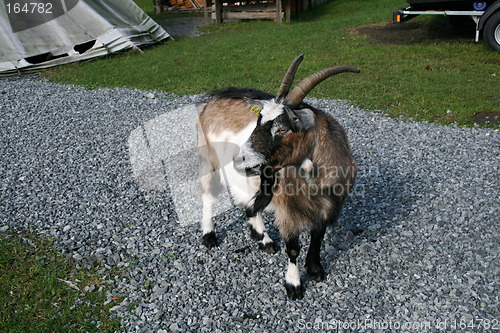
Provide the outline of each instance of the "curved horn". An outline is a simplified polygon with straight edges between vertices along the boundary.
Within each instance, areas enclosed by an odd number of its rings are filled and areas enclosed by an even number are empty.
[[[360,69],[350,66],[337,66],[335,67],[327,68],[313,74],[305,78],[286,96],[285,101],[286,104],[293,108],[298,106],[303,100],[310,91],[317,85],[324,80],[334,75],[345,72],[350,72],[359,73]]]
[[[298,68],[304,57],[303,53],[293,60],[286,73],[278,90],[278,92],[276,96],[276,100],[279,104],[288,93],[291,85],[295,76],[295,74]]]

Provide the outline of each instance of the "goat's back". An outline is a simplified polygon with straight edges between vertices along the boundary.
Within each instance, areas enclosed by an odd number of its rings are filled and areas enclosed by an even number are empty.
[[[258,115],[253,112],[250,105],[243,99],[246,98],[257,100],[271,100],[273,96],[258,90],[230,87],[209,93],[209,100],[200,115],[200,124],[204,131],[205,135],[227,131],[234,133],[240,132],[253,122],[256,122]]]

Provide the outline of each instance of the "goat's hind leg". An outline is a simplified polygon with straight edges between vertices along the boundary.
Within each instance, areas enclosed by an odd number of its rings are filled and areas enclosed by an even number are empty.
[[[311,238],[309,249],[307,254],[306,261],[305,265],[309,276],[313,281],[319,282],[325,279],[325,272],[321,264],[320,259],[320,254],[321,244],[325,234],[326,226],[319,226],[310,232]]]
[[[216,198],[210,193],[202,193],[203,209],[203,217],[201,222],[202,234],[202,243],[209,249],[217,246],[218,244],[217,238],[215,234],[213,219],[212,220],[213,212],[213,206],[215,202]]]
[[[218,245],[217,238],[215,232],[213,220],[213,207],[216,201],[216,199],[221,189],[220,178],[219,173],[215,171],[207,156],[206,151],[200,148],[201,157],[200,170],[200,176],[201,194],[203,207],[201,224],[202,234],[202,243],[209,249],[210,249]]]
[[[332,226],[336,225],[340,212],[342,205],[343,199],[339,198],[336,198],[335,204],[333,209],[328,220],[324,221],[316,224],[312,229],[310,233],[310,244],[307,255],[305,264],[307,271],[308,275],[311,280],[318,282],[325,280],[325,272],[321,263],[320,255],[321,245],[328,225]]]

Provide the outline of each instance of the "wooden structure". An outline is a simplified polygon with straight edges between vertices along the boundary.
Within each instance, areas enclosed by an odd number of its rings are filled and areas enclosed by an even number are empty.
[[[170,4],[176,8],[183,9],[199,9],[203,8],[203,4],[202,1],[194,0],[169,0]]]
[[[203,8],[203,0],[153,0],[154,5],[155,7],[154,12],[159,13],[176,10],[195,10]]]
[[[268,19],[275,20],[279,25],[285,20],[290,23],[291,9],[290,0],[260,1],[246,1],[224,0],[204,0],[205,19],[208,23],[208,16],[211,11],[211,19],[220,25],[225,19]]]
[[[215,22],[220,24],[225,20],[258,19],[262,20],[265,19],[273,20],[280,24],[284,21],[290,22],[291,17],[291,13],[297,13],[306,10],[329,0],[153,0],[155,7],[155,13],[180,10],[181,11],[198,11],[203,10],[205,17],[205,23]]]

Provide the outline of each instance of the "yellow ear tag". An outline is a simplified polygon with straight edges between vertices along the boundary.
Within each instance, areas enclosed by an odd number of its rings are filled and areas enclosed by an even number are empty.
[[[258,115],[261,111],[262,109],[262,107],[258,105],[254,105],[251,107],[251,111],[252,111],[256,114]]]

